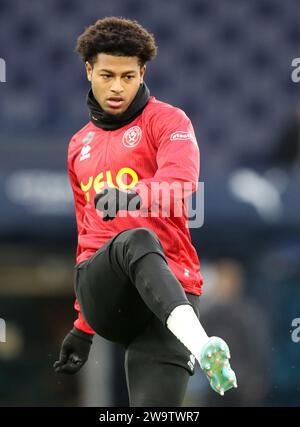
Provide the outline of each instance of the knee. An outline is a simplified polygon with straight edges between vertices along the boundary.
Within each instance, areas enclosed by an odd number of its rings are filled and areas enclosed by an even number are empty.
[[[147,228],[136,228],[130,230],[126,244],[126,255],[128,255],[128,263],[129,260],[133,263],[145,255],[149,253],[154,252],[159,254],[165,258],[164,250],[160,241],[156,233],[151,230]]]
[[[135,242],[136,243],[141,243],[145,244],[145,242],[149,243],[153,242],[152,243],[161,245],[161,243],[156,233],[153,231],[147,228],[143,227],[144,228],[136,228],[132,229],[130,234],[131,240]]]

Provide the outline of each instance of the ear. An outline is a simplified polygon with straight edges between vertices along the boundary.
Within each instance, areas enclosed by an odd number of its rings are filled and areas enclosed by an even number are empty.
[[[143,79],[146,71],[146,65],[145,65],[141,67],[140,72],[140,82],[143,83]]]
[[[91,83],[92,79],[93,68],[92,66],[87,60],[86,63],[85,62],[87,77],[88,81],[90,81]]]

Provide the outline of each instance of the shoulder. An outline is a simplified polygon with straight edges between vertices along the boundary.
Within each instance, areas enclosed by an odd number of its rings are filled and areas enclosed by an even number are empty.
[[[165,102],[159,100],[152,96],[151,96],[146,108],[145,107],[145,112],[147,119],[158,125],[160,124],[173,123],[178,123],[178,121],[189,121],[190,119],[183,110],[177,107]]]
[[[78,146],[78,144],[82,145],[82,139],[89,134],[88,133],[88,132],[93,131],[93,124],[90,122],[89,122],[85,125],[74,134],[71,138],[69,142],[69,146],[68,147],[69,151],[71,151]]]
[[[168,139],[176,137],[180,139],[193,137],[194,140],[195,138],[193,127],[190,119],[183,110],[170,104],[158,100],[153,97],[151,97],[147,106],[144,123],[145,123],[149,134],[152,138],[157,143],[163,139]],[[180,132],[180,137],[178,136]]]

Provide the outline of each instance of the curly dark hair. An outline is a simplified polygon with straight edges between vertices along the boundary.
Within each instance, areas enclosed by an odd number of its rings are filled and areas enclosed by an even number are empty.
[[[155,58],[157,52],[157,48],[153,34],[150,33],[136,21],[131,20],[120,17],[106,17],[95,22],[95,24],[90,26],[78,37],[75,51],[79,54],[84,62],[88,61],[92,65],[94,64],[98,53],[104,53],[119,56],[134,56],[138,57],[140,66],[142,66],[147,62]]]

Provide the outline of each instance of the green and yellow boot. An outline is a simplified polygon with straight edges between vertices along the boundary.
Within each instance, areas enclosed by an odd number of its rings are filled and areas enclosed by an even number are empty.
[[[218,337],[210,337],[208,341],[204,346],[201,352],[200,359],[200,365],[207,377],[213,390],[223,396],[226,391],[232,388],[237,388],[237,383],[236,376],[229,363],[230,353],[228,346],[225,341]]]

